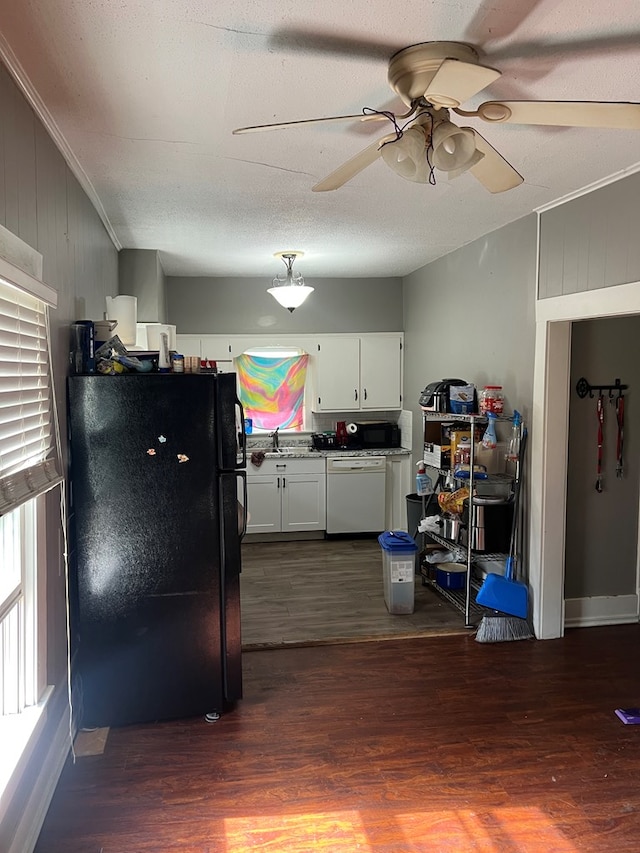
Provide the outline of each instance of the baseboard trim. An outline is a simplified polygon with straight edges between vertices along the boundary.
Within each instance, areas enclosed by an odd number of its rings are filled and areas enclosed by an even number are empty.
[[[242,540],[248,544],[263,542],[282,542],[312,540],[319,540],[325,538],[325,531],[301,531],[299,532],[261,533],[247,533]]]
[[[62,712],[52,741],[45,755],[37,781],[28,798],[9,849],[6,853],[32,853],[38,839],[48,809],[71,746],[71,737],[69,725],[69,708],[66,701],[62,706]]]
[[[589,627],[635,623],[639,621],[638,614],[638,595],[622,595],[618,596],[598,596],[585,598],[565,599],[565,627]]]

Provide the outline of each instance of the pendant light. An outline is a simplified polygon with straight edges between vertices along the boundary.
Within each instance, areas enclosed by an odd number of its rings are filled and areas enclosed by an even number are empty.
[[[293,271],[293,263],[297,257],[301,257],[304,253],[297,251],[276,252],[274,256],[282,259],[286,266],[286,272],[277,275],[273,280],[272,287],[267,290],[280,304],[291,312],[301,305],[315,288],[305,285],[302,275]]]

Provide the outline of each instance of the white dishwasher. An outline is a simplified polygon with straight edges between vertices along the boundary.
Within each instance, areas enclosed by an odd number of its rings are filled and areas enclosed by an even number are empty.
[[[326,518],[326,530],[327,534],[346,533],[383,532],[385,523],[385,487],[386,457],[358,456],[344,457],[327,457],[326,496],[327,509]]]

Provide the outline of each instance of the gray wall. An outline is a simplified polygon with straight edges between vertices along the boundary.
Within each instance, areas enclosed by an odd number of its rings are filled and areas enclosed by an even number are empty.
[[[640,172],[603,187],[541,214],[540,231],[541,238],[539,296],[545,298],[621,284],[640,281],[640,241],[638,237],[638,222],[640,218]]]
[[[168,322],[177,326],[178,333],[223,334],[264,333],[331,333],[403,331],[402,282],[400,278],[362,279],[355,278],[333,279],[315,279],[305,282],[315,288],[304,304],[292,313],[281,307],[266,290],[272,285],[266,273],[264,278],[193,278],[167,277]]]
[[[640,418],[636,397],[640,383],[640,316],[575,322],[572,327],[570,416],[566,531],[565,598],[632,594],[636,593],[636,559],[638,532],[638,501],[640,466],[636,428]],[[625,394],[624,479],[616,479],[616,411],[613,405],[605,404],[603,461],[604,489],[599,495],[595,489],[597,432],[596,399],[578,397],[574,387],[582,376],[592,384],[614,384],[616,377],[630,388]]]
[[[52,357],[63,448],[66,431],[66,378],[68,367],[69,323],[77,319],[102,317],[105,307],[105,296],[117,293],[117,253],[92,205],[4,67],[0,63],[0,223],[42,254],[44,280],[59,291],[58,309],[51,312]],[[60,719],[66,687],[65,591],[59,497],[58,489],[47,495],[47,527],[48,679],[58,690],[41,739],[0,830],[0,849],[6,850],[40,771],[52,734]]]
[[[405,338],[404,407],[414,412],[413,447],[415,459],[422,456],[421,417],[418,402],[420,392],[430,382],[447,377],[458,377],[478,385],[501,384],[505,393],[507,410],[517,408],[527,419],[531,411],[533,392],[533,362],[535,331],[535,294],[536,218],[533,214],[483,237],[407,276],[404,286],[404,324]]]
[[[135,296],[137,300],[137,322],[167,322],[166,295],[166,280],[158,250],[122,249],[119,254],[119,294]]]

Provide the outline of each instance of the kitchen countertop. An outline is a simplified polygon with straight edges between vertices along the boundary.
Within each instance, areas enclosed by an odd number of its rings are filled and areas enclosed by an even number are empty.
[[[398,455],[409,455],[412,450],[405,448],[383,448],[367,450],[318,450],[305,446],[281,453],[262,447],[247,447],[247,456],[250,457],[253,452],[265,452],[265,458],[275,459],[273,458],[319,458],[338,457],[342,456],[347,457],[397,456]]]

